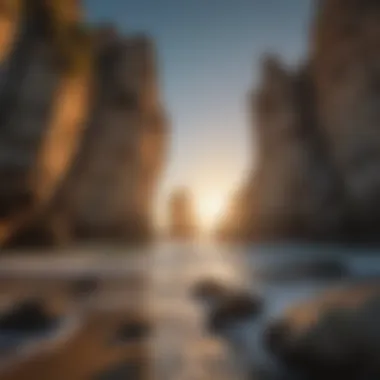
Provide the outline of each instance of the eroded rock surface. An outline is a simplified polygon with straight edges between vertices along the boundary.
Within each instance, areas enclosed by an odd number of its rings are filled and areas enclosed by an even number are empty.
[[[380,211],[378,196],[380,188],[379,169],[380,134],[378,130],[380,89],[377,85],[380,74],[379,57],[377,46],[380,40],[380,2],[368,0],[326,0],[317,2],[317,16],[312,28],[310,52],[303,65],[294,69],[285,68],[278,60],[271,58],[264,61],[261,84],[254,98],[254,108],[258,140],[258,157],[255,168],[240,196],[233,206],[240,211],[232,214],[221,229],[222,234],[251,240],[284,239],[296,240],[300,239],[369,242],[378,242]]]
[[[30,220],[49,203],[70,165],[82,132],[84,114],[90,86],[89,67],[89,44],[87,36],[82,33],[74,17],[78,6],[76,1],[65,2],[67,9],[76,8],[71,12],[63,12],[64,8],[59,1],[53,3],[42,0],[21,1],[10,3],[4,2],[3,24],[5,31],[3,45],[3,58],[1,66],[0,91],[0,208],[1,240],[5,240]]]
[[[14,37],[13,47],[4,61],[2,75],[4,79],[0,91],[0,178],[4,178],[0,187],[0,217],[3,221],[3,239],[8,247],[50,246],[78,240],[95,240],[104,239],[128,241],[145,240],[153,235],[152,216],[153,202],[157,184],[165,159],[167,118],[160,98],[156,59],[153,41],[145,36],[121,36],[110,27],[91,31],[82,24],[81,8],[78,1],[20,0],[18,32]]]
[[[158,179],[163,165],[166,134],[166,120],[159,96],[153,43],[146,37],[122,37],[113,35],[106,38],[98,49],[96,72],[96,89],[86,134],[76,162],[67,180],[66,203],[69,210],[69,218],[76,238],[83,239],[105,238],[126,240],[145,239],[152,234],[151,227],[151,219],[152,203]]]

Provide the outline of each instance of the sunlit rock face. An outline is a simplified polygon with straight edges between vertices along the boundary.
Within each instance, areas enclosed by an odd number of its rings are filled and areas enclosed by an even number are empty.
[[[17,26],[19,25],[20,9],[21,0],[3,0],[0,4],[0,61],[2,64],[8,56],[16,35]]]
[[[169,211],[170,217],[169,226],[169,234],[171,238],[178,239],[189,239],[194,237],[196,233],[196,220],[194,207],[191,193],[185,188],[182,189],[178,189],[174,191],[169,200]]]
[[[110,239],[135,240],[145,239],[152,234],[151,215],[153,198],[160,173],[163,165],[166,137],[166,122],[159,96],[153,43],[147,37],[121,37],[111,30],[106,30],[98,35],[94,97],[85,136],[75,164],[66,184],[65,197],[63,203],[68,210],[68,217],[76,238],[83,239]]]
[[[353,225],[352,230],[365,240],[378,237],[380,218],[380,130],[380,52],[378,47],[380,42],[380,2],[371,0],[320,0],[320,8],[315,25],[312,49],[312,74],[316,85],[318,113],[322,129],[325,134],[336,165],[342,177],[349,202]]]
[[[48,204],[69,166],[81,134],[89,81],[88,59],[89,43],[87,37],[73,19],[79,5],[75,2],[66,2],[66,8],[70,5],[75,8],[72,12],[62,12],[60,1],[52,2],[41,0],[21,0],[17,2],[2,2],[3,13],[9,16],[11,21],[0,23],[5,32],[0,48],[3,54],[0,83],[0,213],[2,240],[34,217],[35,213]]]
[[[33,190],[37,198],[45,200],[44,207],[36,207],[36,211],[20,231],[8,240],[7,247],[49,246],[81,240],[100,240],[105,239],[129,241],[146,240],[153,235],[152,215],[154,196],[165,158],[167,135],[167,120],[161,103],[153,42],[145,36],[122,37],[112,28],[104,28],[93,32],[89,35],[81,28],[74,28],[75,34],[66,33],[64,29],[57,28],[57,41],[61,43],[55,72],[54,97],[50,93],[51,103],[45,106],[49,116],[46,122],[44,135],[36,149],[36,167],[33,171]],[[72,24],[80,14],[66,5],[78,5],[73,1],[61,7],[60,3],[49,3],[53,12],[60,10],[57,20],[67,17]],[[79,42],[88,40],[88,50],[78,45],[71,46],[70,39],[75,36]],[[35,85],[29,87],[30,99],[40,90]],[[48,73],[47,68],[43,66],[43,74]],[[35,46],[29,49],[34,52]]]

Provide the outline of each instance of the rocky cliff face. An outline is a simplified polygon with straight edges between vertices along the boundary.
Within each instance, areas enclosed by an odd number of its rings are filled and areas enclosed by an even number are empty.
[[[380,179],[378,172],[379,167],[380,135],[378,128],[380,117],[378,104],[380,93],[376,85],[380,70],[377,45],[380,41],[380,3],[375,1],[344,0],[325,0],[318,2],[319,7],[312,35],[312,44],[306,65],[293,71],[283,68],[280,63],[273,59],[266,60],[263,67],[262,82],[254,101],[254,108],[257,118],[259,144],[259,157],[255,171],[250,180],[250,197],[245,195],[241,201],[247,205],[238,217],[246,223],[237,231],[240,237],[255,239],[332,239],[363,238],[367,240],[379,233],[380,207],[378,199]]]
[[[0,174],[9,181],[0,181],[0,206],[5,226],[14,226],[7,229],[6,246],[52,244],[79,239],[120,238],[127,240],[139,238],[146,239],[151,232],[151,204],[164,158],[166,135],[166,121],[158,89],[155,56],[152,42],[146,37],[120,37],[115,30],[88,31],[81,24],[81,10],[77,1],[20,0],[20,21],[11,51],[4,60],[3,86],[0,90]],[[17,219],[17,223],[9,223],[10,219]]]
[[[361,1],[357,0],[326,0],[320,2],[320,8],[315,25],[314,40],[311,51],[312,63],[312,73],[316,88],[318,113],[321,129],[325,133],[334,162],[340,173],[349,202],[348,207],[351,215],[352,231],[366,239],[377,238],[380,224],[380,134],[379,130],[380,118],[380,53],[378,47],[380,40],[380,2],[368,0]]]
[[[68,101],[61,102],[61,97],[70,98],[79,91],[79,103],[85,103],[89,86],[88,68],[80,65],[87,60],[86,38],[79,32],[70,12],[60,14],[61,7],[54,8],[53,2],[41,0],[18,1],[20,2],[3,2],[2,26],[5,32],[1,47],[3,58],[1,69],[0,89],[0,217],[4,240],[15,229],[32,219],[37,212],[48,204],[70,163],[82,130],[83,109],[76,105],[69,110]],[[64,41],[72,44],[73,50],[69,50],[60,45]],[[68,111],[72,115],[69,123],[66,119]],[[78,6],[73,2],[69,2],[74,7]]]
[[[20,10],[20,6],[21,2],[17,0],[3,0],[0,4],[0,61],[3,62],[9,54],[11,48],[13,44],[14,40],[16,36],[17,27],[19,24],[19,18],[21,14]]]
[[[315,118],[313,86],[307,67],[291,72],[274,59],[267,59],[263,64],[262,82],[255,99],[260,151],[257,169],[254,175],[251,193],[253,202],[252,213],[249,218],[248,235],[257,235],[257,237],[276,238],[316,237],[327,238],[331,231],[337,231],[342,216],[340,187],[334,171],[330,164],[324,137],[319,131]]]
[[[75,228],[75,234],[80,238],[93,238],[97,237],[126,239],[144,237],[150,233],[151,203],[158,177],[162,167],[166,125],[159,97],[154,53],[151,41],[144,37],[126,38],[111,34],[103,37],[98,53],[97,60],[96,93],[86,136],[70,181],[73,187],[70,191],[73,195],[68,203],[71,209],[70,216]]]

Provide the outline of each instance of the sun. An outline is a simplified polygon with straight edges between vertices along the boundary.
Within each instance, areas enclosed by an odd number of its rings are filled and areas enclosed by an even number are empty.
[[[211,231],[216,227],[223,210],[224,202],[222,198],[209,196],[199,199],[197,207],[197,211],[199,223],[201,228],[203,232],[207,232]]]

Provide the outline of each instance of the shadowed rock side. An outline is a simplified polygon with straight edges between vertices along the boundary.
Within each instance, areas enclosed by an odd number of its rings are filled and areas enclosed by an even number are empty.
[[[193,206],[191,194],[186,188],[174,191],[169,200],[169,213],[170,217],[169,226],[169,237],[176,239],[189,239],[194,237],[197,233],[196,228],[196,220]]]
[[[1,65],[0,94],[0,216],[1,233],[0,241],[5,241],[16,231],[31,220],[48,205],[65,174],[75,152],[77,144],[81,136],[85,105],[90,84],[90,45],[88,37],[80,29],[74,17],[77,13],[77,2],[67,1],[21,0],[17,2],[4,2],[2,18],[10,17],[9,25],[2,23],[8,34],[3,43],[3,60]],[[74,7],[73,12],[64,12],[65,8],[70,9]]]
[[[306,67],[294,72],[287,69],[274,57],[268,57],[263,61],[262,72],[262,80],[259,90],[253,95],[253,106],[256,112],[258,147],[258,159],[255,171],[235,199],[232,209],[225,219],[225,224],[221,228],[221,235],[228,238],[261,239],[331,239],[338,233],[343,216],[342,196],[339,182],[329,162],[325,142],[316,125],[313,106],[313,86]]]
[[[262,81],[254,104],[257,122],[259,156],[254,171],[240,197],[233,206],[242,212],[233,215],[234,220],[227,216],[221,228],[221,236],[255,240],[281,239],[333,240],[337,241],[370,242],[378,241],[380,221],[380,205],[378,198],[380,187],[380,178],[378,171],[380,164],[380,134],[378,130],[380,89],[377,83],[380,76],[379,55],[377,46],[380,41],[380,2],[368,0],[325,0],[320,2],[312,35],[310,53],[306,60],[307,64],[293,71],[283,68],[281,64],[273,59],[266,60],[263,66]]]
[[[317,16],[311,52],[312,60],[312,74],[316,87],[318,112],[321,128],[326,137],[335,163],[340,173],[348,200],[347,208],[350,214],[351,226],[350,234],[360,241],[379,241],[380,215],[380,135],[379,131],[380,115],[380,53],[378,47],[380,40],[380,2],[371,0],[328,0],[320,1],[320,8]]]

